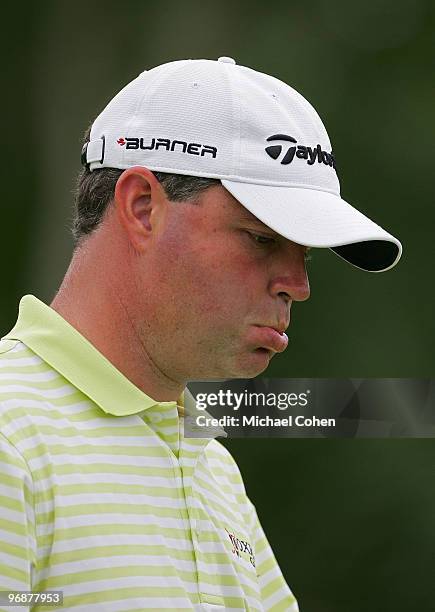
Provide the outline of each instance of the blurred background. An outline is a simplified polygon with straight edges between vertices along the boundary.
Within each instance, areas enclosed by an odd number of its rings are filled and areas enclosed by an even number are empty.
[[[371,274],[352,267],[326,249],[313,249],[309,269],[312,295],[308,302],[293,304],[289,349],[274,359],[265,377],[431,377],[434,373],[434,276],[433,271],[435,210],[433,193],[435,88],[435,4],[429,0],[379,0],[362,3],[342,0],[219,2],[194,1],[154,3],[144,1],[67,1],[9,4],[2,31],[4,95],[1,261],[0,335],[6,334],[16,321],[19,299],[29,292],[50,304],[71,258],[72,189],[78,172],[83,131],[118,90],[144,70],[174,59],[233,57],[236,62],[273,75],[293,86],[314,105],[326,125],[338,164],[343,197],[401,240],[405,252],[396,268],[383,274]],[[431,611],[435,609],[435,446],[433,440],[266,440],[232,440],[224,442],[238,462],[247,488],[286,578],[299,601],[301,612]]]

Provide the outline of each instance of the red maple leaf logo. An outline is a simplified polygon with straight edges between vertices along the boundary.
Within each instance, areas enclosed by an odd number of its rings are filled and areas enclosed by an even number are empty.
[[[124,138],[122,137],[120,137],[117,141],[118,144],[122,146],[125,145],[125,141],[126,142]]]

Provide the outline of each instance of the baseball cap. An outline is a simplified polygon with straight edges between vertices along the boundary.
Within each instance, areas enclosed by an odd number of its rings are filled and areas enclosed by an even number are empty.
[[[221,183],[242,205],[267,226],[289,240],[309,247],[328,248],[355,267],[372,272],[383,272],[395,266],[401,257],[402,247],[400,241],[341,198],[336,162],[328,135],[321,119],[311,104],[293,88],[275,77],[238,64],[231,57],[221,57],[217,60],[193,59],[172,61],[144,71],[120,91],[108,104],[92,124],[89,141],[82,148],[82,161],[92,171],[106,167],[124,169],[134,166],[143,166],[155,171],[220,179]]]

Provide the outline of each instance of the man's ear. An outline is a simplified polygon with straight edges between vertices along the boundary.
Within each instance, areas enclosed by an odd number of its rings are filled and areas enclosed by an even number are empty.
[[[136,165],[124,171],[118,179],[115,189],[114,203],[119,221],[134,248],[139,251],[143,251],[152,236],[158,232],[166,216],[168,202],[164,191],[158,180],[150,170]]]

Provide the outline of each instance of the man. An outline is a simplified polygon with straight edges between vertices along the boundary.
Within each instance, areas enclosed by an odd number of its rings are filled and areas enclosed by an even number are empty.
[[[91,611],[140,610],[253,610],[298,611],[298,605],[280,570],[243,483],[238,467],[226,449],[213,438],[184,438],[183,413],[195,414],[195,403],[185,386],[189,380],[252,378],[264,372],[273,356],[286,348],[291,302],[307,300],[310,290],[304,261],[309,247],[328,247],[357,267],[379,273],[394,266],[401,256],[401,242],[340,199],[335,160],[326,131],[314,108],[299,94],[283,82],[224,58],[172,62],[144,72],[117,94],[94,122],[82,151],[84,168],[79,179],[73,232],[77,243],[70,266],[50,307],[31,295],[22,297],[17,324],[0,342],[0,405],[1,511],[0,590],[63,591],[63,610]]]

